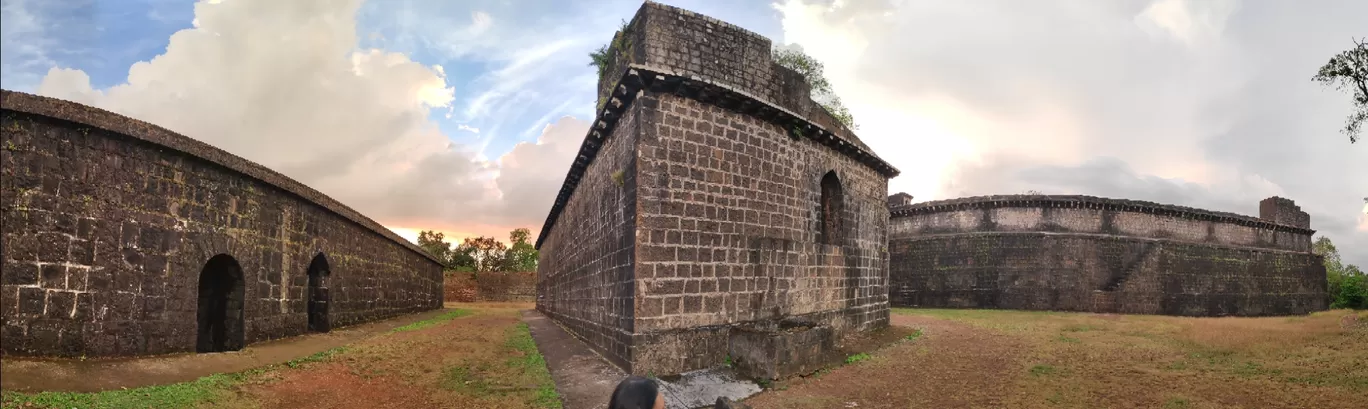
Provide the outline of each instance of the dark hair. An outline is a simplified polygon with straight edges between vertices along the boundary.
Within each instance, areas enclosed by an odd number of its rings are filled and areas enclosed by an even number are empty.
[[[654,380],[638,376],[630,376],[618,384],[610,399],[608,409],[653,409],[659,394],[659,386]]]

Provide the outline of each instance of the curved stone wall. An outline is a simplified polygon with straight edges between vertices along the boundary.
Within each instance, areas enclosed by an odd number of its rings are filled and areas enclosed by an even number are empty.
[[[410,243],[371,220],[308,187],[254,163],[159,127],[84,105],[3,90],[3,137],[0,146],[0,307],[0,336],[5,354],[59,356],[123,356],[206,350],[231,350],[256,342],[442,307],[442,265]]]
[[[1112,312],[1199,316],[1299,314],[1326,309],[1325,274],[1320,258],[1310,252],[1309,218],[1290,200],[1272,197],[1260,204],[1261,218],[1154,203],[1081,196],[1017,196],[975,197],[892,207],[890,238],[890,300],[896,306],[994,308]]]

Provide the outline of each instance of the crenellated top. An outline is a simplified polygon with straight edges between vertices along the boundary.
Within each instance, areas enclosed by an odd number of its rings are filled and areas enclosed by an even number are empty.
[[[9,111],[50,118],[107,131],[182,153],[225,168],[257,180],[319,206],[395,242],[440,265],[440,260],[371,219],[314,189],[266,167],[203,142],[174,132],[159,126],[101,109],[69,101],[7,90],[0,90],[0,110]]]
[[[992,195],[960,198],[919,203],[889,208],[893,218],[936,213],[975,209],[1014,208],[1079,208],[1131,212],[1164,216],[1193,220],[1217,222],[1310,236],[1316,232],[1308,227],[1281,223],[1274,220],[1223,212],[1137,200],[1116,199],[1079,195]]]

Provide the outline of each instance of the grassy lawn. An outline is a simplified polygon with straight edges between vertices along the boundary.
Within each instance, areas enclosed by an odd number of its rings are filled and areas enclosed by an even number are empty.
[[[406,325],[373,338],[273,366],[232,374],[218,374],[178,384],[92,393],[48,393],[28,394],[4,392],[0,400],[5,408],[185,408],[432,407],[555,408],[561,407],[544,360],[532,341],[525,324],[520,323],[516,306],[493,305],[451,310],[436,317]]]
[[[919,329],[903,341],[874,351],[853,355],[842,365],[813,375],[778,382],[761,394],[746,400],[755,408],[940,408],[944,407],[1077,408],[1358,408],[1368,401],[1368,312],[1330,311],[1296,317],[1241,318],[1198,318],[1020,311],[944,309],[894,309],[892,323]],[[1358,317],[1359,325],[1344,324],[1351,315]]]
[[[881,349],[850,354],[844,364],[807,377],[781,381],[746,402],[757,408],[905,408],[914,407],[1110,408],[1361,407],[1368,399],[1368,313],[1338,310],[1297,317],[1241,318],[1197,318],[987,310],[895,309],[892,320],[909,334]],[[4,408],[272,408],[377,407],[504,408],[560,408],[560,403],[545,362],[517,314],[522,305],[469,305],[342,347],[276,365],[240,373],[214,375],[179,384],[95,393],[3,393]],[[1359,325],[1346,324],[1351,316],[1359,318]]]
[[[1368,327],[1346,327],[1340,323],[1351,313],[1368,323],[1368,312],[1330,311],[1297,317],[1223,318],[1199,318],[979,310],[897,309],[895,314],[939,319],[967,324],[1022,340],[1028,346],[1019,365],[1025,368],[1007,392],[1013,407],[1079,407],[1120,406],[1176,408],[1203,407],[1358,407],[1368,401]]]

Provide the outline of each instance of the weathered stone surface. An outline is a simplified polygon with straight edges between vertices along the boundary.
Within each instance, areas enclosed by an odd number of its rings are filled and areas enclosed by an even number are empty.
[[[475,302],[480,301],[503,302],[534,302],[536,297],[536,272],[492,272],[475,275],[460,272],[447,274],[444,286],[445,298],[446,302]]]
[[[1309,218],[1288,199],[1275,198],[1261,202],[1261,218],[1144,202],[1079,196],[994,196],[921,203],[893,208],[890,232],[890,281],[893,306],[995,308],[1111,312],[1199,316],[1300,314],[1327,309],[1325,270],[1320,257],[1310,253]]]
[[[309,293],[325,303],[314,306],[328,321],[323,329],[441,307],[441,266],[406,240],[334,200],[264,167],[156,126],[70,102],[4,91],[0,175],[0,277],[3,300],[3,353],[16,355],[107,356],[193,351],[197,346],[201,275],[212,257],[226,254],[237,264],[225,308],[238,308],[239,321],[222,328],[237,333],[233,346],[304,333],[309,329]],[[319,254],[326,260],[317,288],[309,292],[309,266]]]
[[[607,101],[576,162],[537,242],[541,251],[538,309],[635,374],[673,374],[722,364],[728,353],[732,329],[797,317],[826,327],[831,338],[888,325],[886,181],[897,173],[811,101],[801,76],[772,63],[769,40],[731,25],[673,7],[647,2],[628,26],[628,46],[618,52],[600,89]]]

